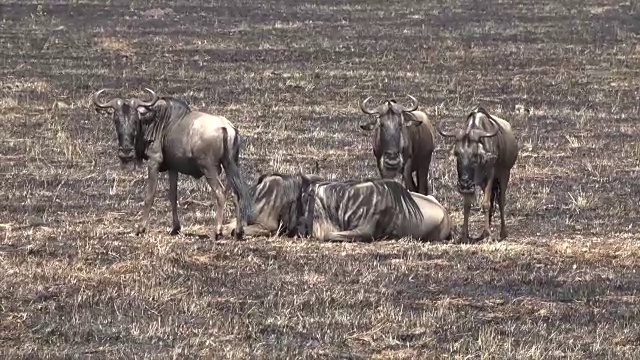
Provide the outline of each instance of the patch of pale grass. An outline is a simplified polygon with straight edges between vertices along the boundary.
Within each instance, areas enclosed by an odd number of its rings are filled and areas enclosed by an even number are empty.
[[[122,38],[110,37],[100,37],[96,39],[97,47],[99,50],[111,53],[116,53],[122,55],[131,55],[135,53],[135,51],[131,44],[128,40]]]
[[[22,78],[18,79],[11,77],[7,77],[0,80],[0,89],[10,92],[18,92],[23,91],[34,90],[40,92],[46,92],[51,90],[51,85],[50,81],[44,79],[36,78]]]

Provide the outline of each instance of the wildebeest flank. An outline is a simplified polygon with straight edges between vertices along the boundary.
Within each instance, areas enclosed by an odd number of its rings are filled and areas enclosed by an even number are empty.
[[[244,229],[245,235],[254,236],[265,236],[284,235],[292,237],[298,235],[298,225],[301,208],[301,193],[304,181],[315,182],[324,180],[322,177],[310,174],[306,175],[292,175],[276,173],[271,173],[260,176],[250,192],[253,203],[254,214],[250,216],[251,220]],[[234,235],[236,227],[236,222],[232,221],[224,226],[223,233],[227,235]]]
[[[418,103],[414,96],[408,95],[414,103],[408,108],[399,104],[394,100],[388,100],[374,109],[368,109],[367,104],[369,97],[360,103],[361,110],[366,114],[375,115],[374,119],[359,126],[363,129],[368,131],[375,129],[372,140],[372,147],[379,173],[382,178],[395,178],[398,174],[402,175],[404,183],[408,190],[426,195],[430,193],[428,180],[430,165],[434,148],[434,129],[425,112],[417,111]],[[417,185],[414,181],[413,173],[416,173]]]
[[[225,170],[228,183],[235,195],[237,227],[236,238],[243,238],[243,221],[248,221],[252,210],[252,204],[249,199],[247,186],[241,175],[238,167],[240,149],[242,140],[238,131],[230,121],[223,117],[191,110],[186,102],[172,97],[160,97],[150,89],[145,89],[153,96],[149,102],[134,98],[129,99],[115,98],[102,104],[97,98],[107,89],[101,89],[91,97],[97,110],[104,109],[112,109],[118,140],[118,155],[123,165],[136,161],[148,160],[148,177],[142,218],[136,229],[137,234],[144,233],[148,226],[150,210],[153,204],[159,173],[168,171],[170,180],[169,197],[172,209],[172,234],[180,233],[181,227],[177,214],[177,182],[179,172],[197,178],[204,176],[215,194],[214,202],[216,206],[215,229],[215,239],[222,235],[223,211],[226,200],[224,190],[220,178],[221,166]]]
[[[468,221],[471,204],[476,185],[483,190],[482,210],[485,214],[484,228],[481,238],[490,236],[490,226],[495,207],[496,198],[500,209],[501,223],[501,229],[500,236],[503,240],[507,235],[504,214],[506,192],[510,178],[510,172],[518,157],[518,150],[517,143],[510,124],[506,121],[490,114],[481,107],[475,107],[467,117],[466,128],[447,132],[438,128],[438,132],[443,136],[456,138],[453,148],[456,159],[458,178],[458,190],[464,197],[464,219],[462,235],[463,240],[468,240]]]
[[[301,233],[325,241],[367,241],[383,239],[396,239],[407,237],[427,241],[448,240],[451,235],[450,217],[444,207],[431,196],[410,192],[400,184],[390,179],[368,179],[364,180],[312,182],[303,180],[302,201],[303,210],[301,214],[304,218],[300,225]]]

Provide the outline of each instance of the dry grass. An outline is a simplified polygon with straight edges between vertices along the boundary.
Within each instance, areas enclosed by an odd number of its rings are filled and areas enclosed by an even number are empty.
[[[305,2],[285,0],[266,2],[153,1],[152,6],[127,2],[58,1],[51,5],[0,0],[0,175],[0,354],[7,358],[170,358],[485,358],[570,359],[637,358],[640,354],[639,235],[640,159],[637,92],[640,45],[634,30],[636,5],[602,1],[580,6],[568,1],[482,3],[451,1],[441,5],[411,2]],[[330,244],[292,239],[212,240],[206,237],[212,222],[211,195],[205,183],[182,176],[179,191],[184,236],[169,237],[170,217],[164,177],[155,203],[150,234],[141,238],[131,234],[141,207],[145,171],[121,172],[115,153],[116,139],[111,121],[90,109],[89,94],[101,87],[120,88],[123,95],[140,94],[143,87],[187,99],[195,108],[228,116],[249,139],[240,161],[250,182],[262,172],[311,170],[318,159],[322,175],[338,179],[376,176],[368,135],[356,127],[364,118],[356,104],[366,96],[414,95],[434,122],[449,127],[461,122],[472,105],[480,104],[513,123],[521,149],[508,194],[508,241],[471,244],[423,244],[406,241],[365,244]],[[458,224],[461,220],[461,199],[454,189],[455,170],[445,142],[439,137],[431,174],[436,197],[447,207]],[[480,231],[481,217],[474,215],[473,232]]]

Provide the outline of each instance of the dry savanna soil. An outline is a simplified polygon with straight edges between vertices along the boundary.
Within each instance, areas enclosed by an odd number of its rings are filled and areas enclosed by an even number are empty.
[[[635,1],[449,1],[444,2],[307,0],[241,1],[0,1],[0,355],[4,358],[386,358],[448,358],[587,359],[640,357],[640,260],[639,233],[640,164],[638,8]],[[251,184],[263,172],[312,172],[317,160],[320,175],[337,180],[378,176],[367,133],[357,126],[366,119],[357,103],[371,94],[375,102],[412,93],[433,123],[448,129],[462,124],[468,111],[477,104],[512,123],[520,150],[507,197],[507,240],[489,239],[475,243],[421,243],[409,240],[340,244],[288,238],[211,239],[213,197],[204,181],[182,176],[179,183],[179,211],[184,234],[172,237],[167,174],[161,176],[148,234],[137,237],[132,234],[141,209],[146,171],[144,166],[127,172],[120,168],[113,120],[91,108],[90,94],[105,86],[121,96],[144,96],[143,87],[187,100],[194,109],[227,116],[247,139],[241,157],[242,172]],[[457,226],[461,223],[462,198],[455,190],[456,172],[450,153],[451,141],[439,136],[430,174],[435,196],[447,208]],[[474,204],[471,235],[481,232],[482,214]],[[230,197],[225,219],[234,212]]]

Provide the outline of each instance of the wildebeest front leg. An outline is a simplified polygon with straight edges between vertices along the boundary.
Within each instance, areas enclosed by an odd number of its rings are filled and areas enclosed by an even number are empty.
[[[243,231],[244,235],[252,237],[263,236],[270,236],[276,233],[278,230],[272,230],[268,227],[266,227],[261,224],[255,223],[243,227]],[[235,236],[237,227],[237,219],[235,219],[223,226],[222,233],[225,236]]]
[[[169,171],[169,200],[171,204],[172,216],[172,226],[171,235],[176,235],[180,232],[181,228],[178,216],[177,209],[177,193],[178,171]]]
[[[404,165],[403,172],[403,178],[405,186],[409,191],[415,192],[417,191],[417,187],[414,181],[414,179],[412,173],[412,159],[407,159]]]
[[[216,202],[214,233],[214,238],[217,240],[222,237],[222,230],[224,211],[224,207],[226,202],[226,198],[224,189],[222,184],[220,180],[220,171],[219,166],[213,168],[206,171],[205,174],[206,179],[214,194],[215,204]]]
[[[473,194],[464,194],[463,197],[464,204],[463,207],[463,225],[461,237],[461,241],[466,242],[469,240],[469,218],[472,200],[473,200]]]
[[[333,242],[363,242],[372,240],[372,236],[370,232],[362,232],[357,229],[355,230],[345,231],[329,233],[326,233],[323,240]]]
[[[505,200],[508,183],[510,178],[510,174],[508,173],[500,179],[500,191],[498,199],[498,203],[500,212],[501,220],[501,227],[500,238],[504,240],[507,236],[507,232],[506,229],[504,212],[505,204]]]
[[[483,199],[481,209],[484,215],[485,219],[484,224],[484,228],[480,238],[481,239],[488,238],[491,234],[490,226],[491,220],[491,202],[493,187],[494,179],[492,175],[488,180],[486,185],[484,189]]]
[[[154,201],[157,186],[157,182],[159,173],[159,164],[155,162],[150,162],[148,166],[148,177],[146,187],[146,191],[141,221],[138,224],[136,230],[136,235],[139,235],[145,233],[148,226],[149,220],[149,214]]]

